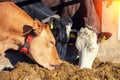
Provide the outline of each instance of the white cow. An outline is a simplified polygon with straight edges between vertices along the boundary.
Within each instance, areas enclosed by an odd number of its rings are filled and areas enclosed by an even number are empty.
[[[86,27],[85,28],[81,28],[77,35],[77,37],[75,45],[78,51],[79,57],[79,61],[78,66],[79,64],[80,68],[90,68],[91,70],[93,62],[97,55],[99,48],[98,41],[98,39],[100,43],[102,39],[103,40],[107,40],[111,35],[111,33],[106,32],[102,32],[97,35],[95,31]]]

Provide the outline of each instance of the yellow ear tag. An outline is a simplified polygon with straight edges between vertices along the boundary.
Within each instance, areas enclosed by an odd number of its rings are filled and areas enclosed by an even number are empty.
[[[70,38],[75,38],[75,34],[71,33],[70,34]]]
[[[105,41],[106,40],[106,36],[104,35],[102,39],[102,41]]]
[[[53,21],[50,25],[50,29],[53,29]]]

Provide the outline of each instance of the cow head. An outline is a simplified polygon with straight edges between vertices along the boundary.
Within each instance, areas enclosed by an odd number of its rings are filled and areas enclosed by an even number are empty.
[[[57,41],[63,45],[66,43],[67,43],[68,39],[69,41],[69,36],[73,22],[72,22],[71,18],[67,18],[65,19],[61,18],[57,18],[51,17],[50,20],[49,24],[50,23],[51,32],[52,31],[55,38],[56,38],[56,42]],[[52,25],[51,26],[51,24],[52,24]]]
[[[32,41],[30,42],[29,46],[28,50],[29,48],[29,53],[26,54],[29,58],[33,60],[42,66],[46,68],[51,70],[52,69],[53,69],[58,65],[61,63],[60,59],[59,59],[57,51],[55,45],[55,40],[51,32],[51,30],[50,30],[48,25],[46,24],[42,24],[42,23],[38,21],[34,21],[34,25],[33,27],[34,33],[34,37]]]
[[[78,33],[75,45],[78,51],[79,57],[79,64],[81,68],[92,68],[92,66],[93,62],[97,55],[99,50],[99,47],[98,43],[100,43],[100,42],[108,39],[113,35],[111,33],[107,32],[100,32],[99,34],[95,34],[97,33],[93,30],[89,28],[84,27],[86,28],[81,28],[79,32]]]

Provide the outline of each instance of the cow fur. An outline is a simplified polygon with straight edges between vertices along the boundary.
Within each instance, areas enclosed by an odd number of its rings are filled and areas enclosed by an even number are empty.
[[[29,58],[33,60],[45,68],[50,69],[50,70],[55,68],[55,66],[60,64],[61,62],[61,60],[59,58],[55,45],[55,40],[53,35],[48,25],[46,24],[44,24],[37,20],[33,20],[30,16],[16,5],[12,2],[10,1],[6,2],[8,1],[4,2],[0,2],[0,35],[0,54],[4,53],[6,50],[11,49],[16,50],[20,50],[23,46],[25,42],[27,35],[32,31],[33,31],[33,35],[34,37],[30,44],[28,48],[29,52],[30,53],[26,54]]]

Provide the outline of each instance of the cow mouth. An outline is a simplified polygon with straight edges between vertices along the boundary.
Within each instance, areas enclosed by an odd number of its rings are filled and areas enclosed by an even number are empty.
[[[55,69],[59,68],[60,65],[51,65],[51,67],[53,67]]]
[[[51,69],[50,70],[58,69],[60,67],[61,63],[61,62],[56,64],[52,64],[50,65]]]

